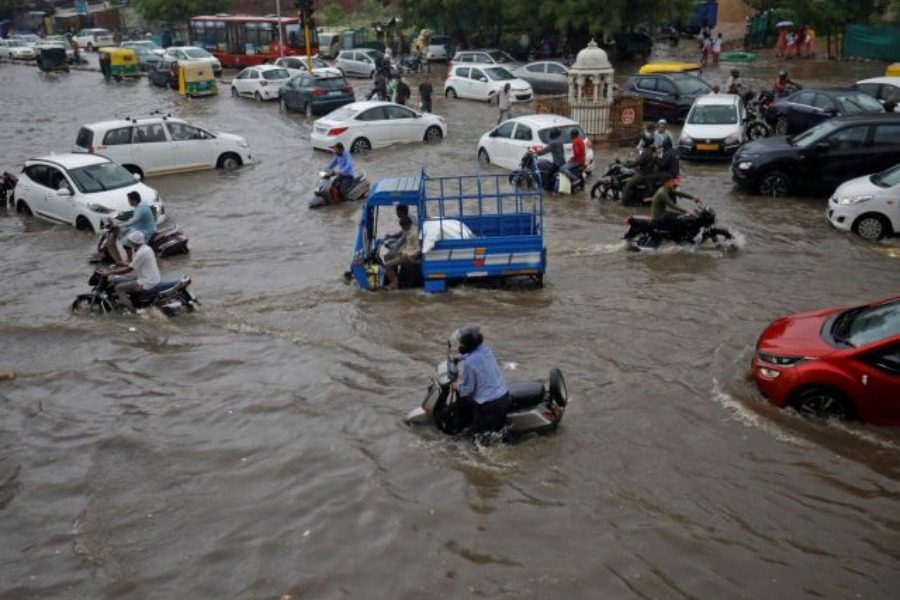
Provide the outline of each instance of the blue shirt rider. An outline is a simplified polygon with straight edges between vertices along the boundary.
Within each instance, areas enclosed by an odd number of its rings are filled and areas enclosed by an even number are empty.
[[[501,431],[506,424],[506,416],[511,404],[509,389],[498,363],[491,349],[483,344],[483,337],[477,325],[466,325],[455,332],[453,338],[458,339],[458,350],[462,356],[463,366],[461,380],[453,384],[461,398],[468,398],[472,402],[473,410],[472,430],[476,433]]]
[[[156,219],[151,207],[148,203],[142,201],[140,194],[136,191],[132,191],[127,194],[128,201],[133,209],[133,213],[132,218],[121,224],[121,232],[120,237],[124,239],[123,245],[125,248],[130,262],[133,250],[133,246],[128,240],[128,234],[133,231],[138,231],[142,233],[148,245],[157,232]]]
[[[350,153],[346,151],[342,143],[338,142],[330,148],[334,153],[334,157],[325,169],[334,174],[335,178],[330,189],[331,201],[336,203],[346,198],[352,186],[355,174],[354,169],[354,165]]]

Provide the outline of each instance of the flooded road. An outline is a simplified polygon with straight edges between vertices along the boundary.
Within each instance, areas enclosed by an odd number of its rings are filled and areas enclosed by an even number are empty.
[[[723,225],[739,233],[738,249],[631,254],[620,243],[629,209],[595,203],[585,196],[547,198],[548,272],[544,289],[494,290],[459,287],[437,297],[415,292],[365,294],[341,281],[351,257],[358,207],[308,210],[315,172],[328,158],[309,149],[309,122],[276,106],[227,97],[189,102],[145,83],[106,84],[93,72],[46,79],[31,67],[0,65],[1,168],[17,170],[27,157],[71,149],[80,123],[159,110],[248,138],[259,163],[232,173],[211,172],[147,179],[191,237],[191,255],[161,263],[164,274],[188,273],[204,306],[199,314],[171,320],[153,316],[98,319],[69,316],[68,305],[87,285],[93,236],[0,212],[0,307],[1,371],[16,373],[0,390],[0,598],[423,598],[894,598],[900,585],[900,431],[865,426],[814,423],[772,408],[755,392],[748,369],[757,335],[770,320],[793,311],[876,299],[900,292],[900,248],[895,241],[872,246],[835,231],[825,222],[823,199],[769,199],[734,193],[726,166],[683,163],[686,189],[714,207]],[[480,448],[403,426],[402,415],[419,402],[450,331],[471,320],[481,324],[509,378],[544,377],[554,365],[564,370],[572,400],[558,433],[510,446]],[[477,137],[496,121],[496,108],[470,102],[436,100],[435,110],[447,117],[451,135],[439,146],[403,146],[356,159],[372,180],[426,168],[432,175],[473,173]],[[791,75],[804,82],[877,74],[880,65],[796,64]],[[598,166],[625,152],[598,147]],[[773,67],[762,64],[745,69],[768,81]]]

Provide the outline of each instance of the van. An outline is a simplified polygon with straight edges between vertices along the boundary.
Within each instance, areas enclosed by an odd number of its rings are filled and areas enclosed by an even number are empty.
[[[319,55],[324,58],[333,59],[340,50],[342,46],[341,41],[341,32],[323,32],[318,34],[319,44]]]

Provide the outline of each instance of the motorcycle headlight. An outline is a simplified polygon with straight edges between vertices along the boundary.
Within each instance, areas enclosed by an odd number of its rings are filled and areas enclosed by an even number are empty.
[[[801,356],[777,355],[759,351],[757,356],[760,361],[770,364],[783,367],[789,367],[811,360],[810,358]]]
[[[114,211],[100,204],[94,203],[88,203],[87,205],[88,209],[94,212],[101,214],[108,214]]]
[[[738,163],[737,168],[743,170],[749,170],[753,166],[752,162],[748,161],[743,161]]]
[[[838,205],[853,205],[871,200],[874,196],[870,194],[868,195],[863,195],[847,196],[838,198]]]
[[[739,133],[733,133],[725,138],[724,143],[727,145],[740,143],[741,139]]]

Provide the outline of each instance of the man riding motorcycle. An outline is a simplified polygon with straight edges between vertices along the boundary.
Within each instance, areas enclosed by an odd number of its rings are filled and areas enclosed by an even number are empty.
[[[737,69],[731,69],[730,76],[726,83],[726,93],[739,95],[743,93],[744,89],[743,83],[740,79],[740,71]]]
[[[555,167],[551,176],[557,171],[561,169],[566,163],[565,156],[565,150],[560,129],[555,127],[549,133],[550,141],[546,146],[536,151],[536,155],[541,156],[549,153],[552,157],[552,164]]]
[[[790,79],[786,70],[781,70],[778,75],[773,86],[773,91],[776,97],[783,97],[789,95],[794,91],[801,88],[802,86]]]
[[[140,231],[134,230],[129,232],[126,238],[130,245],[136,248],[129,264],[122,266],[113,267],[106,272],[107,275],[125,275],[115,284],[115,292],[121,305],[134,309],[130,296],[133,293],[151,290],[160,283],[161,278],[155,254],[152,249],[146,242],[145,235]]]
[[[684,210],[677,205],[677,198],[681,197],[696,200],[697,198],[689,194],[682,192],[677,189],[681,182],[680,176],[667,179],[654,195],[651,201],[651,222],[653,226],[661,230],[668,230],[673,231],[677,229],[684,218],[695,213],[691,210]]]
[[[141,232],[148,245],[157,232],[155,216],[149,204],[142,201],[140,194],[136,191],[130,191],[126,197],[133,210],[132,218],[118,226],[121,232],[119,236],[124,240],[122,245],[126,248],[127,259],[131,260],[134,248],[129,239],[129,233],[136,231]],[[120,265],[124,264],[117,247],[117,236],[108,236],[106,250],[115,263]]]
[[[645,148],[639,155],[637,159],[625,164],[629,168],[635,169],[636,173],[626,184],[622,194],[622,205],[629,205],[640,204],[641,199],[635,197],[638,186],[643,184],[650,185],[656,176],[657,160],[657,155],[654,147],[652,145]]]
[[[333,151],[334,156],[326,168],[327,173],[336,175],[329,191],[333,202],[340,202],[341,198],[347,196],[354,182],[354,165],[350,153],[346,151],[342,143],[338,142],[329,148]]]
[[[511,405],[508,385],[503,376],[498,363],[491,349],[483,344],[483,336],[478,325],[466,325],[455,332],[453,336],[458,345],[458,350],[462,357],[463,368],[461,380],[454,382],[453,386],[461,398],[470,398],[474,412],[472,429],[475,433],[500,431],[506,425],[506,417]]]

